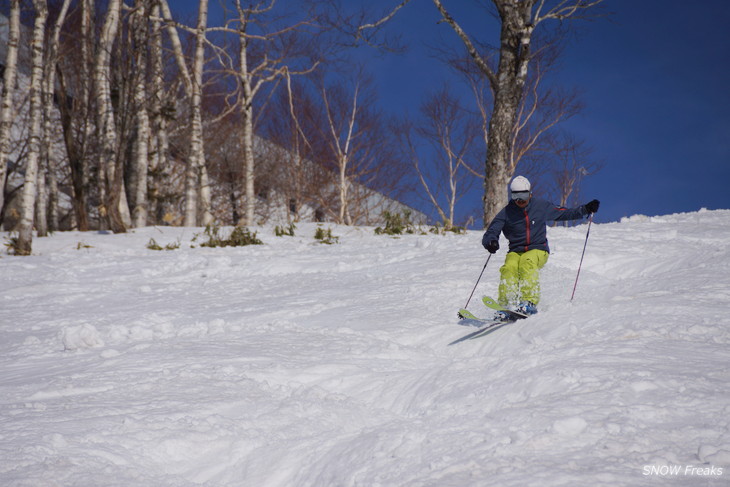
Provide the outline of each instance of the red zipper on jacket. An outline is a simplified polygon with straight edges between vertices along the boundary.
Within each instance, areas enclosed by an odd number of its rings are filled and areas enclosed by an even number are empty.
[[[527,209],[524,210],[526,225],[526,242],[525,251],[526,253],[529,249],[530,242],[531,238],[530,229],[530,221]]]

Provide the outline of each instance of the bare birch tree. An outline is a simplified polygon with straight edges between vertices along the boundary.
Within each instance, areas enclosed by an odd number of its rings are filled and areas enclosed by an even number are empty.
[[[152,30],[150,46],[150,64],[151,68],[150,87],[151,100],[150,105],[150,123],[151,127],[150,154],[150,170],[152,174],[148,201],[153,208],[154,213],[153,218],[156,224],[164,221],[168,212],[165,194],[164,185],[168,183],[170,167],[169,153],[168,114],[169,109],[166,100],[164,81],[162,25],[160,10],[160,2],[154,0],[152,10]]]
[[[311,163],[311,145],[303,129],[298,112],[310,114],[315,111],[313,98],[300,87],[292,83],[292,77],[286,76],[287,88],[286,93],[280,96],[279,112],[274,112],[270,118],[269,126],[275,126],[274,133],[268,133],[273,140],[279,140],[282,147],[287,147],[282,158],[286,161],[283,168],[284,175],[281,179],[285,187],[284,192],[289,202],[290,211],[286,213],[289,220],[296,220],[300,218],[302,206],[306,202],[315,200],[312,196],[320,186],[317,173]]]
[[[259,162],[258,167],[265,167],[266,176],[272,179],[270,183],[282,197],[281,201],[289,206],[287,217],[289,222],[314,216],[317,211],[322,211],[330,205],[335,206],[336,195],[332,195],[333,174],[315,161],[320,159],[320,154],[314,152],[320,148],[320,139],[328,137],[326,117],[322,113],[321,94],[315,89],[306,89],[312,86],[303,80],[286,76],[287,89],[278,91],[274,97],[273,103],[267,106],[267,115],[260,129],[266,138],[276,144],[275,148],[268,151],[269,161]],[[339,210],[335,208],[331,215],[337,215]]]
[[[208,15],[208,0],[200,0],[198,18],[196,29],[195,54],[193,62],[191,108],[191,142],[190,157],[192,165],[197,174],[189,173],[187,180],[197,175],[200,187],[202,224],[207,225],[212,223],[212,215],[210,211],[210,189],[207,175],[203,142],[203,127],[201,107],[203,91],[203,73],[205,57],[206,31]],[[186,195],[190,198],[190,193],[193,189],[186,186]],[[191,208],[186,206],[186,222]]]
[[[205,160],[203,136],[203,127],[201,107],[203,92],[203,75],[208,17],[208,0],[200,0],[198,10],[196,29],[190,29],[174,23],[167,0],[160,0],[162,15],[166,22],[168,32],[176,62],[183,80],[186,93],[190,101],[190,142],[185,181],[185,197],[184,226],[195,226],[198,220],[197,216],[200,209],[202,223],[206,225],[212,222],[210,191]],[[188,69],[177,30],[178,27],[193,31],[195,38],[195,49],[192,70]]]
[[[339,208],[338,223],[350,225],[352,222],[348,207],[350,180],[349,174],[352,163],[354,138],[358,135],[355,131],[358,118],[358,110],[363,109],[357,105],[360,95],[359,90],[360,86],[357,82],[354,87],[349,107],[340,106],[339,113],[335,113],[334,108],[331,104],[327,89],[323,87],[321,92],[330,136],[329,145],[334,156],[338,175],[337,182],[339,202]]]
[[[554,170],[554,178],[557,195],[557,199],[561,206],[574,206],[570,203],[576,203],[580,190],[581,183],[584,177],[591,175],[601,169],[602,163],[593,159],[591,149],[585,146],[584,142],[568,134],[560,134],[560,136],[554,137],[552,142],[555,146],[554,154],[557,160]],[[566,222],[566,226],[570,223]]]
[[[387,125],[381,113],[374,109],[376,93],[372,87],[371,81],[362,70],[357,70],[349,87],[344,83],[334,83],[327,85],[322,76],[319,87],[323,113],[319,138],[314,144],[323,146],[324,150],[319,154],[324,166],[334,172],[334,198],[336,202],[336,219],[338,223],[350,225],[358,221],[369,220],[367,196],[371,194],[367,189],[376,186],[381,189],[387,185],[385,180],[398,181],[401,176],[388,148],[388,135],[384,129]],[[324,209],[332,205],[322,204]]]
[[[532,46],[534,30],[545,21],[561,21],[578,15],[585,10],[598,5],[603,0],[562,0],[549,6],[547,0],[492,0],[498,12],[501,28],[496,71],[490,64],[490,60],[478,50],[473,39],[449,13],[444,6],[442,0],[433,0],[446,23],[451,26],[463,43],[468,53],[488,80],[492,90],[494,98],[489,124],[484,186],[484,224],[487,225],[507,201],[507,186],[514,173],[512,162],[513,137],[519,120],[519,110],[524,98],[524,92],[530,66],[534,56]]]
[[[271,0],[270,4],[262,8],[263,2],[257,4],[256,8],[244,8],[241,1],[236,0],[236,8],[238,13],[239,31],[238,75],[241,86],[241,98],[240,103],[242,118],[242,137],[244,157],[245,203],[244,213],[246,225],[254,224],[256,203],[255,180],[255,160],[253,143],[254,131],[254,99],[265,83],[275,79],[285,72],[282,68],[277,69],[276,62],[279,60],[270,60],[266,56],[259,65],[252,66],[249,57],[249,46],[252,38],[246,34],[253,16],[265,14],[273,9],[276,0]]]
[[[11,0],[11,6],[9,19],[7,51],[0,104],[0,216],[4,208],[5,185],[7,174],[8,159],[11,151],[10,142],[11,131],[15,114],[13,97],[14,97],[17,74],[17,64],[20,33],[20,0]]]
[[[134,81],[134,89],[135,122],[135,172],[136,180],[134,186],[135,191],[132,216],[134,227],[144,227],[147,223],[147,180],[149,161],[149,149],[150,125],[147,107],[146,74],[147,59],[148,21],[150,13],[149,8],[150,0],[136,0],[135,9],[131,19],[134,45],[135,49],[135,64],[137,68]]]
[[[33,0],[35,19],[31,44],[32,60],[32,66],[29,97],[30,101],[30,126],[28,140],[29,149],[27,154],[23,189],[21,198],[21,216],[18,231],[18,238],[16,249],[17,255],[31,255],[32,245],[39,161],[41,154],[43,102],[42,97],[43,87],[45,36],[45,29],[48,13],[46,0]]]
[[[235,0],[236,17],[224,27],[216,30],[236,35],[238,39],[238,51],[237,66],[231,68],[239,83],[239,87],[235,103],[239,108],[241,116],[245,196],[244,219],[246,224],[255,224],[256,204],[254,133],[255,126],[254,107],[256,98],[267,84],[286,76],[305,74],[314,70],[319,63],[316,61],[300,70],[292,69],[289,63],[295,55],[291,52],[295,49],[301,49],[306,47],[299,43],[285,42],[284,37],[309,23],[306,21],[295,21],[281,28],[272,28],[270,32],[263,31],[262,19],[273,11],[277,0],[270,0],[251,2],[249,7],[244,6],[244,1]],[[263,47],[257,58],[252,57],[253,42],[259,42]],[[253,26],[258,26],[259,31],[253,32]],[[274,49],[278,42],[278,49]]]
[[[58,230],[58,187],[56,179],[56,162],[50,153],[54,136],[54,127],[53,120],[55,116],[54,99],[60,34],[70,6],[71,0],[64,0],[52,29],[45,48],[46,58],[44,65],[43,98],[43,140],[41,146],[41,164],[38,181],[39,202],[37,206],[37,213],[36,226],[38,236],[46,236],[49,228],[53,230]],[[50,218],[46,211],[50,211]]]
[[[123,188],[122,160],[117,151],[118,136],[111,97],[110,74],[110,61],[112,49],[117,35],[121,11],[121,0],[110,0],[101,33],[97,49],[94,70],[94,85],[96,104],[96,120],[100,146],[99,157],[100,188],[101,200],[100,216],[105,219],[113,232],[118,233],[126,232],[126,228],[120,208],[120,204]]]
[[[81,121],[81,147],[76,146],[74,150],[76,158],[72,159],[70,154],[68,154],[71,165],[74,188],[75,211],[79,230],[89,230],[89,193],[90,187],[89,160],[86,149],[92,136],[92,117],[93,79],[93,67],[95,36],[94,22],[95,0],[81,0],[81,26],[82,30],[81,51],[82,72],[89,75],[80,80],[82,98],[80,103],[83,115]],[[76,175],[73,177],[75,165]],[[65,135],[65,140],[69,137],[70,135]],[[66,91],[62,89],[64,97]],[[66,143],[68,153],[68,143]]]
[[[402,139],[408,148],[414,169],[428,200],[437,212],[446,230],[451,230],[455,223],[456,206],[459,199],[469,190],[476,178],[477,170],[473,168],[475,162],[483,157],[483,146],[481,151],[476,147],[480,132],[478,120],[461,105],[448,88],[444,88],[425,99],[421,109],[424,122],[414,130],[433,150],[433,155],[419,155],[409,127],[405,124],[400,130]],[[422,157],[430,161],[430,163],[422,161]]]
[[[368,77],[361,73],[342,83],[334,81],[332,77],[316,76],[312,79],[300,77],[287,80],[287,90],[278,92],[272,105],[267,106],[266,120],[262,122],[262,132],[279,146],[267,151],[269,156],[260,157],[256,167],[266,169],[258,177],[262,184],[275,189],[280,202],[290,208],[288,217],[292,219],[312,217],[319,221],[325,218],[344,223],[369,224],[382,221],[382,211],[392,210],[387,199],[378,195],[393,196],[407,186],[403,178],[410,170],[405,161],[396,154],[395,144],[391,144],[391,126],[381,112],[373,109],[376,94]]]

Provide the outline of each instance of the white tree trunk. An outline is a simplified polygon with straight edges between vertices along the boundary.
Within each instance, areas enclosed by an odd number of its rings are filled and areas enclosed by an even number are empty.
[[[41,142],[41,156],[39,157],[37,177],[34,225],[37,237],[46,237],[48,234],[48,204],[49,200],[48,189],[46,181],[46,166],[47,160],[44,160],[44,152],[43,145]]]
[[[5,68],[0,106],[0,213],[4,205],[4,191],[7,172],[7,163],[10,152],[10,137],[15,113],[13,101],[17,72],[17,56],[19,43],[20,23],[20,0],[11,0],[11,6],[9,22],[7,53],[5,61]]]
[[[101,218],[106,217],[110,227],[116,234],[126,231],[120,206],[122,194],[122,173],[117,167],[117,134],[111,97],[110,76],[110,59],[113,46],[117,34],[121,7],[121,0],[110,0],[106,16],[97,48],[94,73],[94,85],[97,109],[97,128],[100,138],[99,168],[101,184],[100,189],[103,194],[101,213]]]
[[[30,100],[30,121],[26,169],[21,201],[21,214],[19,226],[19,233],[16,251],[19,255],[30,255],[32,248],[32,237],[36,196],[36,187],[41,150],[42,130],[42,105],[44,53],[44,33],[48,12],[45,0],[34,0],[33,3],[36,15],[33,32],[33,38],[31,43],[32,61],[31,83],[29,96]]]
[[[199,190],[199,218],[202,225],[206,226],[211,225],[214,221],[212,210],[212,198],[211,187],[204,156],[202,158],[202,164],[199,168],[200,177]]]
[[[53,143],[54,96],[56,77],[56,68],[58,56],[60,33],[70,5],[70,0],[64,0],[46,47],[46,59],[44,67],[43,96],[43,138],[41,156],[41,164],[38,183],[39,200],[36,224],[38,237],[46,236],[49,229],[53,231],[58,229],[57,203],[58,199],[54,160],[49,153]]]
[[[350,185],[348,167],[351,157],[350,151],[353,140],[353,136],[358,113],[358,106],[359,86],[356,86],[352,97],[352,103],[346,127],[338,127],[333,116],[333,111],[328,98],[326,89],[322,88],[322,95],[325,107],[330,133],[332,140],[331,144],[337,161],[339,173],[338,183],[339,205],[339,210],[338,223],[350,225],[352,223],[349,211],[349,197],[348,193]],[[344,134],[340,133],[344,128]]]
[[[245,224],[250,225],[255,223],[257,195],[255,185],[255,158],[253,145],[254,137],[254,121],[253,102],[258,92],[265,83],[275,80],[287,74],[303,74],[311,71],[317,66],[318,61],[308,70],[301,72],[293,72],[283,65],[283,58],[276,56],[270,48],[274,43],[275,38],[295,28],[295,26],[284,27],[276,32],[269,34],[249,34],[247,30],[252,18],[271,11],[276,4],[276,0],[268,0],[264,2],[244,2],[236,0],[235,4],[238,15],[236,28],[226,27],[221,30],[237,34],[239,38],[239,55],[238,76],[241,87],[241,92],[237,105],[242,115],[242,141],[244,157],[244,189],[245,197],[244,214]],[[259,63],[254,66],[250,66],[249,51],[249,42],[252,38],[264,44],[264,52],[259,54]],[[248,7],[243,6],[248,3]]]
[[[84,106],[83,113],[87,114],[87,118],[92,119],[92,109],[93,75],[90,71],[93,64],[93,51],[94,33],[92,20],[95,9],[94,0],[81,0],[81,33],[82,37],[81,50],[81,57],[84,69],[87,75],[81,84],[81,99]],[[89,229],[89,197],[90,182],[89,159],[83,154],[79,154],[78,171],[76,186],[78,190],[76,194],[77,202],[78,230],[85,231]],[[88,141],[92,139],[93,133],[92,123],[83,120],[83,140]]]
[[[152,178],[148,200],[155,205],[152,209],[154,211],[153,222],[158,223],[165,220],[166,209],[163,204],[161,195],[162,189],[161,185],[166,182],[169,170],[167,157],[168,151],[168,140],[166,119],[163,113],[164,85],[163,71],[161,22],[155,19],[160,19],[160,5],[156,2],[153,7],[152,15],[153,19],[152,38],[150,45],[151,66],[152,72],[150,90],[153,94],[151,102],[151,138],[150,143],[151,153],[150,168],[155,176]]]
[[[244,105],[243,112],[243,132],[242,136],[243,142],[244,164],[245,198],[245,223],[252,226],[255,222],[256,195],[255,192],[255,161],[253,145],[254,136],[253,123],[253,110],[249,103]]]
[[[181,41],[177,32],[167,0],[159,0],[159,5],[162,12],[162,16],[165,20],[167,25],[166,30],[172,46],[174,57],[183,80],[185,91],[188,96],[191,96],[192,90],[192,81],[186,64]]]
[[[148,13],[147,8],[148,0],[137,0],[136,5],[137,10],[133,18],[135,45],[137,50],[135,54],[137,67],[136,80],[134,90],[134,99],[136,110],[136,130],[135,153],[136,179],[133,218],[133,224],[136,228],[147,226],[147,179],[149,162],[148,158],[149,152],[150,124],[146,104],[146,77],[147,55],[147,25]]]
[[[245,198],[244,216],[246,225],[254,225],[256,197],[255,190],[255,162],[253,144],[254,129],[253,124],[253,106],[254,90],[251,83],[251,75],[248,64],[248,40],[245,34],[245,25],[241,30],[239,38],[239,74],[243,96],[241,109],[243,117],[242,139],[243,144],[244,164]],[[244,22],[243,15],[240,21]]]
[[[349,225],[350,223],[348,203],[348,195],[349,183],[347,175],[347,159],[343,157],[340,161],[339,182],[339,197],[340,201],[339,222]]]
[[[205,164],[202,123],[201,103],[202,99],[202,82],[208,9],[208,0],[200,0],[196,32],[196,45],[193,63],[191,90],[191,118],[190,153],[188,159],[186,174],[186,189],[185,193],[186,199],[184,220],[186,226],[195,226],[197,222],[198,200],[198,194],[201,180],[200,173]],[[206,203],[202,199],[203,195],[201,191],[201,202],[204,215],[210,209],[205,207]],[[202,220],[208,220],[205,216]]]

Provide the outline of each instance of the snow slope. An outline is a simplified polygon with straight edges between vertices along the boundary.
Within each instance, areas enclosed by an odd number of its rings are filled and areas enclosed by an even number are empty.
[[[618,223],[593,225],[574,303],[569,300],[588,226],[549,229],[552,254],[542,274],[543,296],[539,314],[480,339],[446,346],[472,329],[459,325],[455,312],[463,306],[486,259],[478,231],[463,235],[375,236],[371,228],[332,227],[340,243],[327,246],[314,241],[314,225],[301,225],[294,237],[275,237],[269,227],[255,229],[266,245],[234,248],[190,248],[198,228],[144,228],[122,235],[69,232],[35,240],[33,257],[0,256],[0,486],[539,486],[730,485],[730,209],[654,217],[635,216]],[[477,297],[495,294],[502,251],[490,262],[469,309],[479,315],[489,315]],[[161,245],[180,242],[178,250],[153,252],[145,247],[152,237]]]

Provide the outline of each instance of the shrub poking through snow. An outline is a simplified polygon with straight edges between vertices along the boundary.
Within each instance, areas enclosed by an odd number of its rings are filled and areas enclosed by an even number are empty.
[[[332,231],[329,227],[326,231],[323,227],[318,227],[315,233],[314,238],[321,243],[331,245],[339,242],[339,237],[333,236]]]
[[[220,227],[217,225],[208,225],[205,230],[204,235],[208,237],[208,241],[199,244],[204,247],[231,247],[251,245],[262,245],[263,243],[257,236],[257,232],[251,232],[247,227],[239,226],[235,227],[228,238],[223,238],[220,234]]]
[[[411,218],[411,211],[406,210],[401,213],[393,213],[385,211],[381,214],[385,220],[385,228],[377,227],[375,230],[375,234],[379,235],[383,234],[392,235],[413,234],[417,233],[417,229]]]

